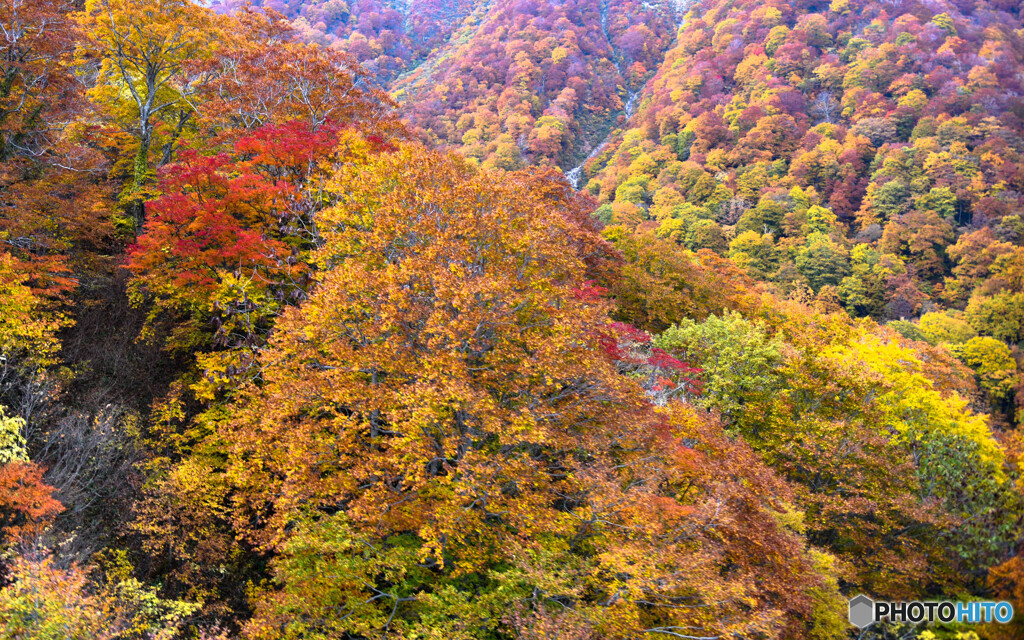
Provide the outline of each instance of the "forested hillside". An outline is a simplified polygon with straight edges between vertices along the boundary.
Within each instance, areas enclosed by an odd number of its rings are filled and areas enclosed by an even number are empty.
[[[283,13],[302,37],[350,53],[371,73],[376,84],[387,87],[401,104],[403,113],[434,143],[457,147],[489,168],[513,170],[529,165],[557,165],[567,170],[580,164],[612,130],[632,114],[641,90],[673,43],[684,5],[663,0],[648,3],[634,0],[570,0],[562,3],[519,0],[468,3],[419,0],[387,6],[366,0],[351,5],[333,0],[324,4],[263,2],[261,6]],[[220,11],[230,11],[235,5],[212,5]]]
[[[1008,600],[1024,612],[1024,500],[1021,467],[1024,375],[1024,24],[1017,0],[899,2],[523,0],[195,3],[190,0],[9,0],[0,11],[0,638],[101,640],[356,639],[1015,639],[1022,625],[849,625],[847,599]]]
[[[1010,425],[1023,403],[1013,348],[1024,338],[1024,291],[1021,284],[1024,187],[1022,68],[1024,48],[1020,3],[980,2],[938,5],[835,1],[827,8],[810,3],[705,3],[695,10],[643,99],[640,112],[589,167],[586,189],[600,200],[599,218],[630,229],[641,228],[692,250],[707,249],[728,256],[751,276],[781,295],[811,295],[824,304],[887,322],[909,339],[945,345],[974,370],[995,414]]]

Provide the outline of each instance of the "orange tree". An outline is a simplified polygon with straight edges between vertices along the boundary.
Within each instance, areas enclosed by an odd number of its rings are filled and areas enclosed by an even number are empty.
[[[259,363],[262,375],[242,388],[201,455],[196,454],[162,484],[167,495],[186,494],[174,477],[205,477],[210,497],[189,504],[232,526],[241,540],[268,554],[273,580],[255,591],[256,614],[244,630],[252,638],[359,636],[481,638],[547,630],[632,638],[647,632],[823,637],[836,629],[837,594],[827,555],[807,550],[785,502],[790,490],[743,444],[728,437],[705,414],[673,400],[655,408],[636,379],[619,372],[610,307],[588,282],[608,247],[579,222],[576,197],[543,174],[475,172],[453,157],[406,144],[393,153],[369,154],[338,169],[329,187],[339,202],[320,216],[326,243],[315,255],[320,271],[317,289],[305,303],[285,310]],[[152,540],[180,535],[161,526],[178,518],[155,510],[142,525]],[[203,553],[202,541],[166,543],[185,559]]]
[[[69,270],[104,261],[95,254],[108,251],[112,229],[103,210],[103,183],[89,174],[99,160],[96,153],[80,142],[82,128],[69,125],[81,116],[84,101],[81,86],[67,60],[75,45],[75,28],[68,15],[73,3],[50,0],[20,0],[0,6],[0,87],[0,250],[17,258],[16,268],[39,294],[52,299],[60,298],[75,286]]]

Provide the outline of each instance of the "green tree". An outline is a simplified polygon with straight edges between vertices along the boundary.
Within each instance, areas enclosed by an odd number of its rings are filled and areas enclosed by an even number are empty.
[[[934,211],[947,220],[952,220],[956,213],[957,197],[949,187],[932,188],[927,194],[920,197],[916,200],[915,207],[920,211]]]
[[[838,285],[850,272],[849,254],[846,249],[832,240],[826,234],[815,232],[808,237],[806,244],[797,250],[795,263],[799,272],[807,278],[812,288],[817,291],[826,285]]]
[[[764,401],[779,387],[780,379],[777,370],[782,361],[781,342],[776,338],[770,337],[764,325],[744,319],[739,313],[731,312],[721,315],[713,315],[700,322],[687,319],[667,329],[654,339],[656,345],[703,369],[702,377],[704,393],[696,400],[700,405],[719,410],[730,424],[735,424],[742,413],[754,401]]]

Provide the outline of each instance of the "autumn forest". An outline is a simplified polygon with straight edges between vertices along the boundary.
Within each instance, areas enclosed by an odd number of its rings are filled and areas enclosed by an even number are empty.
[[[1024,8],[1017,0],[162,0],[0,0],[0,640],[598,640],[1012,640],[1024,637]],[[859,593],[881,600],[1009,601],[1019,613],[1009,624],[879,622],[862,631],[848,621],[848,600]]]

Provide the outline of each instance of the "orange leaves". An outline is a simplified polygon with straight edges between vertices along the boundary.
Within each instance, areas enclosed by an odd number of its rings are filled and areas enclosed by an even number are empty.
[[[362,70],[352,57],[338,50],[295,41],[293,32],[275,12],[262,13],[247,9],[236,16],[228,46],[213,66],[219,68],[208,88],[207,101],[203,108],[204,116],[217,123],[247,129],[300,120],[314,132],[329,122],[341,123],[358,122],[363,131],[389,138],[402,130],[392,112],[394,103],[385,92],[365,86]]]
[[[43,470],[35,464],[21,461],[12,461],[0,466],[0,542],[7,543],[39,533],[64,507],[52,495],[55,489],[44,483],[42,478]]]
[[[4,80],[0,88],[0,184],[7,182],[3,164],[15,156],[32,157],[48,152],[56,140],[53,122],[65,120],[77,97],[73,89],[76,80],[64,64],[64,58],[72,45],[72,32],[65,15],[73,6],[60,0],[13,0],[0,6],[0,75]]]
[[[757,609],[748,628],[761,628],[785,610],[799,617],[807,609],[801,595],[777,597],[813,586],[797,537],[775,522],[777,496],[788,495],[785,486],[743,445],[732,441],[695,409],[672,401],[656,411],[637,382],[621,375],[597,339],[608,327],[609,305],[590,281],[588,259],[607,250],[597,234],[578,224],[571,192],[534,174],[474,172],[454,157],[406,144],[394,152],[368,156],[338,171],[328,186],[339,202],[321,216],[325,241],[316,258],[325,268],[309,299],[280,318],[269,347],[260,357],[261,383],[244,388],[217,437],[229,447],[229,477],[239,535],[270,553],[282,552],[275,564],[282,591],[263,594],[252,630],[256,638],[297,610],[308,611],[321,633],[413,633],[421,625],[463,621],[454,637],[476,637],[499,622],[491,611],[522,603],[543,616],[544,604],[529,599],[532,591],[579,608],[595,634],[634,637],[659,624],[725,629],[737,597]],[[331,533],[344,522],[346,543],[366,552],[346,553],[322,561],[366,577],[338,592],[315,577],[310,549],[296,556],[296,546]],[[344,607],[352,616],[331,624],[319,608],[296,598],[302,584]],[[650,367],[678,372],[684,365],[664,352],[643,355]],[[771,575],[779,590],[755,587],[749,577],[761,571]],[[368,567],[394,562],[389,579],[363,572]],[[381,599],[396,603],[390,616],[373,604]],[[680,605],[705,602],[714,615]],[[297,538],[292,525],[298,520],[311,523]],[[467,588],[484,592],[467,603]],[[726,566],[743,568],[722,578]]]

